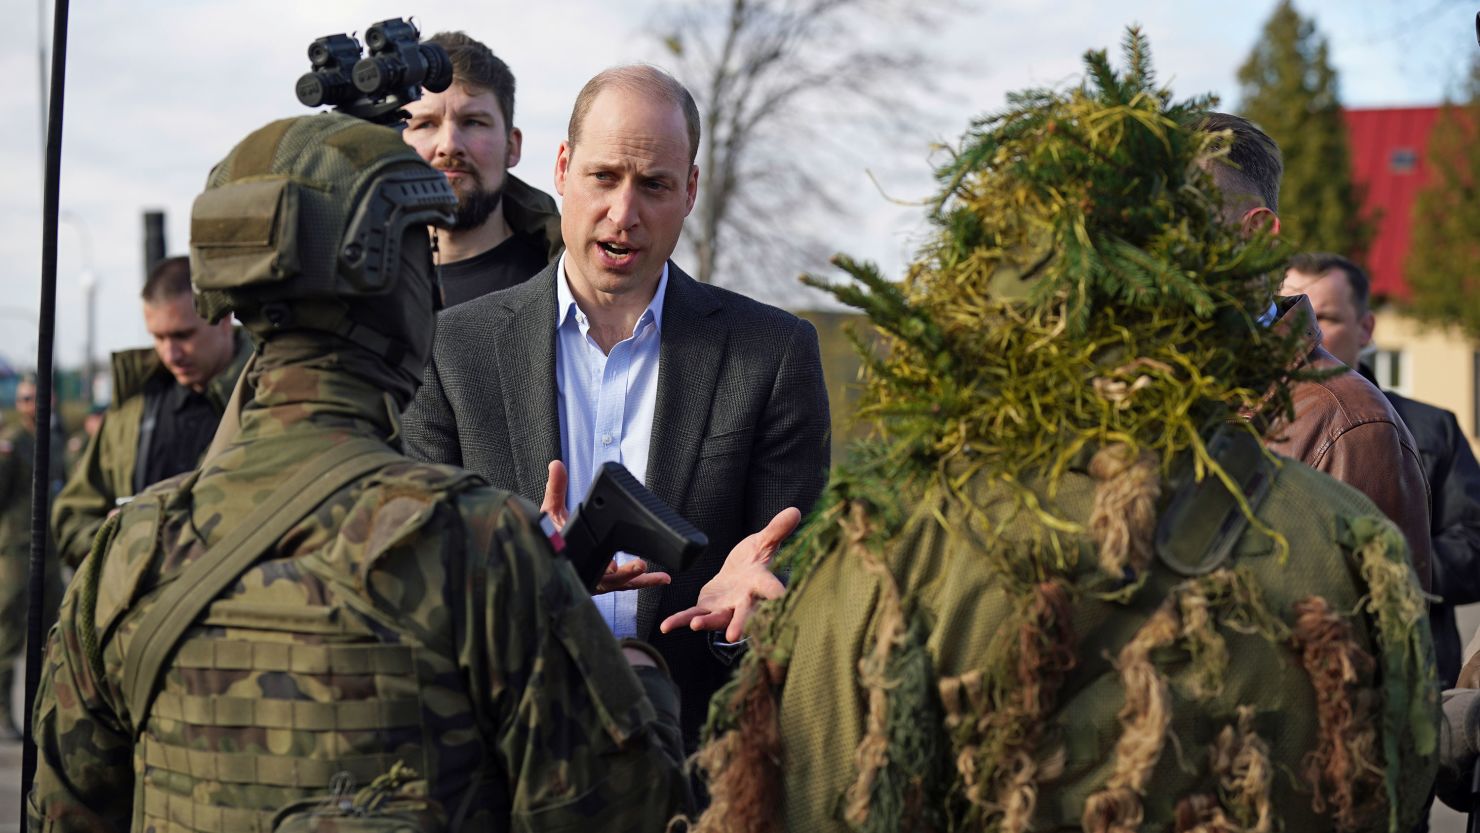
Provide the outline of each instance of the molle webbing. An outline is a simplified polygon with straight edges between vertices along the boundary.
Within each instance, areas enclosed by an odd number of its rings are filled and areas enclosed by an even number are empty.
[[[209,833],[243,830],[269,831],[273,811],[223,810],[199,802],[205,795],[244,790],[255,797],[246,803],[261,802],[262,790],[281,790],[281,796],[257,805],[274,808],[311,796],[327,795],[343,784],[365,785],[407,757],[387,738],[422,736],[423,703],[406,680],[418,678],[414,647],[394,644],[303,644],[255,641],[250,634],[231,639],[196,637],[181,646],[172,665],[183,677],[170,677],[152,702],[149,724],[135,752],[145,823],[157,829]],[[289,675],[307,692],[315,679],[330,687],[332,700],[285,699],[244,692],[245,696],[188,693],[180,690],[203,672]],[[297,753],[268,754],[258,742],[248,751],[190,748],[195,742],[178,738],[207,738],[244,732],[291,733]],[[359,699],[343,699],[342,689],[364,692]],[[182,783],[189,783],[195,795],[184,795]]]
[[[229,784],[273,786],[325,791],[340,773],[348,773],[356,783],[367,783],[390,769],[401,756],[389,753],[340,756],[329,761],[284,755],[216,752],[188,749],[163,743],[145,736],[140,754],[146,767],[187,777],[195,780]],[[145,794],[168,793],[161,789],[148,789]]]
[[[349,440],[312,458],[195,561],[185,566],[171,584],[166,585],[138,625],[123,670],[123,690],[137,736],[147,726],[150,708],[163,669],[200,613],[292,528],[338,490],[388,464],[402,459],[377,440]]]
[[[377,699],[362,701],[324,703],[309,701],[217,696],[183,695],[166,692],[157,697],[152,713],[155,718],[182,722],[196,726],[243,727],[313,731],[357,731],[416,726],[420,718],[420,702],[411,698],[396,700]]]
[[[276,810],[258,811],[229,808],[195,801],[190,798],[155,790],[144,790],[144,816],[148,820],[146,829],[159,833],[176,833],[181,830],[190,833],[271,833]]]
[[[239,640],[194,639],[181,646],[173,666],[179,668],[332,674],[358,674],[409,675],[415,670],[412,647],[402,645],[328,645],[251,642]]]

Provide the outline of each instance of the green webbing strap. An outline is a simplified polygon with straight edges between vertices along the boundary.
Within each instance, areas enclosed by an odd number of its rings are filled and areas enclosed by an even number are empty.
[[[402,459],[378,440],[359,439],[347,441],[307,463],[214,546],[184,570],[163,592],[141,621],[124,668],[123,686],[136,737],[146,724],[161,670],[188,628],[225,588],[237,579],[294,526],[316,510],[322,502],[359,477]]]

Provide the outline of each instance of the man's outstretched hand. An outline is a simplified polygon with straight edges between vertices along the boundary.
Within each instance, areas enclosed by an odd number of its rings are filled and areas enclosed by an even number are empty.
[[[640,557],[619,566],[614,558],[608,565],[605,573],[598,583],[595,594],[602,594],[620,590],[633,590],[670,584],[671,580],[669,573],[658,571],[648,572],[647,562]],[[549,463],[546,489],[539,511],[548,515],[559,529],[563,529],[568,521],[566,498],[568,483],[568,473],[562,461],[554,460]]]
[[[737,642],[743,637],[745,627],[757,600],[779,598],[785,591],[785,587],[771,571],[769,565],[781,543],[794,531],[801,519],[801,513],[796,508],[788,507],[777,514],[765,528],[745,538],[731,550],[719,572],[701,588],[696,605],[666,618],[660,625],[661,632],[666,633],[686,626],[694,630],[724,630],[726,642]]]

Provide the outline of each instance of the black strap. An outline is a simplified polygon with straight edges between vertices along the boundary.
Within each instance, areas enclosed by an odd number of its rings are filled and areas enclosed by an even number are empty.
[[[151,385],[144,394],[143,415],[140,421],[140,431],[136,446],[137,451],[132,479],[132,494],[137,495],[152,484],[148,476],[150,459],[154,452],[153,445],[157,425],[163,410],[168,388],[162,388],[158,385]]]
[[[331,496],[360,477],[403,459],[377,440],[361,439],[347,441],[311,460],[197,560],[185,567],[178,577],[167,586],[139,624],[124,667],[123,689],[136,737],[145,726],[161,672],[187,630],[220,593],[245,572],[285,534]]]

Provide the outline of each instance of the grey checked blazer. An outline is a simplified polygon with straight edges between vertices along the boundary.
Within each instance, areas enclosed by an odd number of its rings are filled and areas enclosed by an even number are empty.
[[[690,570],[674,575],[671,586],[640,591],[637,620],[638,634],[665,655],[683,698],[682,714],[686,743],[693,748],[712,692],[727,679],[729,668],[710,646],[708,636],[687,631],[661,636],[655,626],[665,617],[694,604],[700,587],[716,573],[731,548],[788,505],[807,513],[824,487],[829,456],[830,422],[816,332],[809,322],[741,295],[695,281],[671,263],[663,311],[658,385],[646,485],[709,536],[710,548]],[[402,428],[407,453],[422,460],[458,465],[537,503],[543,496],[548,463],[561,455],[555,371],[556,261],[525,284],[453,307],[440,313],[433,357],[417,396],[405,414]]]

